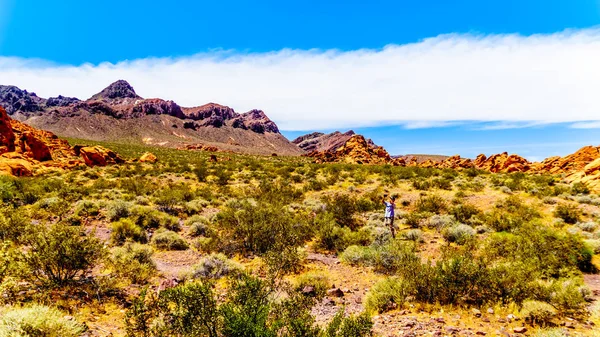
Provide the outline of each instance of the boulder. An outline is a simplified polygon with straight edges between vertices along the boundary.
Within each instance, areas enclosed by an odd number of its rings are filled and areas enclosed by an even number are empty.
[[[139,160],[140,162],[149,163],[154,163],[158,160],[156,156],[148,151],[141,156]]]
[[[105,166],[111,164],[118,164],[126,162],[114,152],[101,146],[91,146],[89,147],[83,147],[79,148],[79,152],[81,156],[84,160],[86,164],[91,167],[96,166]]]
[[[7,153],[0,156],[0,174],[6,174],[16,176],[31,176],[33,173],[33,166],[30,160],[20,154],[12,153]]]

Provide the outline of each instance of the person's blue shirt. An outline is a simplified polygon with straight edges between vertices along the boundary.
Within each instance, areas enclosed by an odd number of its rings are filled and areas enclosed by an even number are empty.
[[[393,218],[394,216],[394,204],[388,201],[385,201],[384,203],[386,208],[385,209],[385,218]]]

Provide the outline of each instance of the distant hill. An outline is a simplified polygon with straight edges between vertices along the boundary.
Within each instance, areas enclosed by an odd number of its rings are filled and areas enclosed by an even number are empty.
[[[211,103],[196,107],[182,107],[173,101],[156,98],[145,99],[138,95],[130,84],[123,80],[115,82],[85,101],[71,97],[59,96],[46,99],[39,97],[34,93],[12,86],[0,86],[0,104],[12,118],[41,129],[53,132],[60,136],[101,141],[122,141],[174,147],[182,147],[201,144],[241,153],[262,154],[300,155],[305,152],[281,135],[277,126],[261,109],[239,114],[227,106]]]

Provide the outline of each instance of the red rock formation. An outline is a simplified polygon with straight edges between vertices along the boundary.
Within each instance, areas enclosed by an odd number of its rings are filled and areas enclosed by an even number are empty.
[[[528,171],[531,167],[529,162],[525,159],[519,156],[514,154],[510,155],[506,152],[499,154],[495,154],[487,158],[483,155],[479,155],[474,162],[474,166],[479,169],[489,171],[494,173],[503,172],[524,172]]]
[[[120,157],[114,152],[101,146],[91,146],[89,147],[78,147],[76,152],[80,152],[79,153],[84,160],[86,165],[91,167],[96,166],[106,166],[108,165],[124,163],[126,161]]]
[[[99,147],[95,147],[97,154],[88,156],[89,150],[80,151],[85,160],[79,159],[78,154],[65,140],[61,140],[51,132],[40,130],[9,118],[4,109],[0,107],[0,139],[1,143],[0,162],[0,173],[18,176],[30,176],[48,169],[69,169],[87,163],[91,166],[100,162],[109,163],[120,163],[124,161],[113,152]]]
[[[140,157],[139,161],[145,163],[155,163],[158,159],[155,155],[149,152],[146,152]]]
[[[0,106],[0,153],[11,152],[15,150],[15,136],[11,124],[10,120],[5,109]]]
[[[313,151],[305,156],[316,158],[314,159],[318,162],[340,162],[360,164],[390,164],[401,165],[404,161],[396,161],[390,157],[386,150],[381,147],[372,145],[362,135],[354,135],[342,146],[334,151],[323,151],[325,152]]]

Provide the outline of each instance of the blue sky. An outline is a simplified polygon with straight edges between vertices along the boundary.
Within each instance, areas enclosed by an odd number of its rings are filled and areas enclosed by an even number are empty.
[[[515,152],[534,159],[570,153],[582,145],[599,144],[596,96],[600,85],[597,61],[600,56],[600,0],[460,1],[307,0],[301,1],[77,1],[0,0],[0,84],[15,84],[44,96],[63,94],[86,98],[119,77],[129,80],[142,96],[170,98],[186,106],[216,101],[241,111],[262,107],[291,138],[306,131],[351,128],[368,136],[394,153],[422,153],[459,154],[472,157],[478,153]]]

